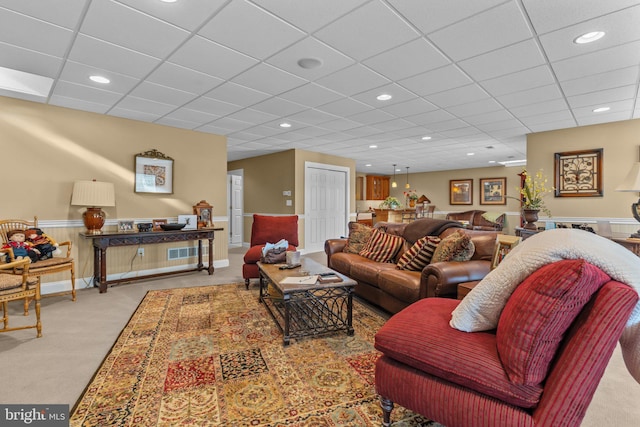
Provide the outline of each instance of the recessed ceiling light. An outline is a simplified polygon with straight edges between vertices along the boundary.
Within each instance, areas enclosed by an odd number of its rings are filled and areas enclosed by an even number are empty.
[[[593,110],[591,110],[595,113],[605,112],[610,110],[610,107],[600,107]]]
[[[103,76],[95,75],[93,75],[89,77],[92,81],[97,83],[106,84],[110,83],[110,80],[107,78]]]
[[[365,167],[370,167],[373,165],[371,164],[365,164]]]
[[[376,145],[369,145],[369,148],[374,149],[379,147]]]
[[[495,160],[491,160],[487,162],[491,164],[496,163],[496,161]]]
[[[377,99],[381,101],[386,101],[392,99],[392,95],[388,94],[381,94],[377,96]]]
[[[162,2],[169,3],[173,3],[177,1],[178,0],[161,0]]]
[[[290,128],[292,125],[290,123],[284,122],[282,123],[280,123],[279,126],[283,128]]]
[[[301,58],[301,59],[297,61],[297,63],[301,68],[308,69],[314,69],[319,67],[322,65],[322,61],[320,59],[314,58]]]
[[[600,31],[593,31],[595,32],[590,32],[582,35],[574,39],[574,43],[579,44],[584,44],[593,42],[598,40],[604,36],[606,32]]]
[[[471,152],[466,154],[468,155],[466,156],[472,156],[476,154],[472,152]]]
[[[427,141],[425,140],[430,140],[433,138],[430,136],[424,136],[420,139]]]

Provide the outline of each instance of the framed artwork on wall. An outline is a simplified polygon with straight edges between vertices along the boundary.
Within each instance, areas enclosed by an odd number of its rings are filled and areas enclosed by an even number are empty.
[[[473,179],[462,179],[460,180],[450,180],[450,205],[472,205]]]
[[[148,193],[169,194],[173,194],[173,159],[154,149],[135,155],[135,193]]]
[[[599,197],[603,195],[602,172],[602,166],[603,148],[569,152],[555,153],[554,174],[555,197]]]
[[[498,178],[480,178],[480,204],[485,205],[506,205],[506,177],[502,177]]]

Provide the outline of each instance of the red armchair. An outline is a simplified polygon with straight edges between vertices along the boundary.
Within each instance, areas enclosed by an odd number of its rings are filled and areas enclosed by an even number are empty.
[[[262,249],[266,243],[276,243],[282,239],[288,240],[289,246],[288,250],[295,251],[299,244],[298,237],[298,215],[284,216],[269,216],[254,214],[252,227],[250,247],[244,256],[243,273],[247,290],[250,283],[250,279],[255,278],[259,278],[259,270],[256,262],[260,261]]]
[[[497,330],[469,333],[450,328],[451,313],[461,301],[439,298],[429,298],[418,301],[391,318],[375,336],[375,347],[384,354],[376,362],[375,385],[383,410],[383,425],[389,426],[394,402],[448,427],[505,426],[579,426],[627,321],[638,300],[638,294],[629,286],[612,280],[599,269],[581,260],[565,260],[543,267],[520,284],[507,303],[501,315]],[[568,284],[561,272],[568,269],[575,273],[573,282],[559,292],[554,291],[559,283]],[[549,276],[549,270],[555,268],[554,276]]]

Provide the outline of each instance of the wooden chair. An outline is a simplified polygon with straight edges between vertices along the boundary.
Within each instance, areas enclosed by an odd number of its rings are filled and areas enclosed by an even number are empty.
[[[58,248],[67,247],[61,256],[57,256],[44,260],[40,260],[32,264],[28,270],[29,277],[36,277],[40,285],[42,275],[52,274],[66,271],[70,271],[72,288],[71,293],[72,297],[72,301],[76,301],[75,278],[75,272],[74,261],[71,255],[72,244],[70,241],[58,242]],[[15,229],[24,230],[31,228],[38,228],[37,217],[34,217],[34,221],[29,221],[17,219],[0,220],[0,239],[2,244],[8,242],[7,233]],[[16,267],[5,272],[22,275],[22,267]],[[16,261],[12,251],[9,251],[11,261]],[[0,262],[4,262],[3,258]]]
[[[32,328],[37,328],[37,338],[42,336],[42,329],[40,317],[40,301],[41,297],[40,288],[40,282],[38,279],[29,277],[30,258],[25,258],[18,261],[14,261],[10,263],[0,264],[0,272],[7,271],[11,272],[15,269],[21,271],[20,275],[14,274],[0,274],[0,302],[2,307],[3,317],[3,326],[0,332],[4,332]],[[9,327],[9,321],[8,302],[19,300],[23,300],[25,317],[28,313],[28,301],[31,299],[35,300],[36,324],[23,326]],[[7,249],[8,252],[14,252],[10,249]]]

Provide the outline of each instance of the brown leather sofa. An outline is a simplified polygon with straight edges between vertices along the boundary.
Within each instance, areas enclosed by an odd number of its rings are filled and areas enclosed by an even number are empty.
[[[468,221],[469,224],[468,228],[475,230],[489,230],[500,231],[504,228],[505,214],[500,215],[495,222],[487,221],[482,215],[488,211],[482,210],[468,210],[470,211],[458,212],[453,212],[446,215],[446,220],[464,221]]]
[[[497,232],[463,229],[470,236],[475,246],[475,253],[470,261],[462,262],[440,262],[429,264],[421,271],[398,270],[395,263],[380,263],[356,254],[342,252],[348,239],[330,239],[325,242],[325,251],[327,255],[327,266],[356,280],[355,294],[391,313],[396,313],[418,300],[429,297],[439,297],[456,298],[458,283],[481,280],[490,270]],[[409,223],[393,223],[383,222],[375,224],[376,228],[385,227],[387,233],[403,236],[405,240],[404,247],[397,256],[396,260],[420,238],[426,235],[436,235],[443,238],[461,228],[459,223],[440,219],[422,218]]]

